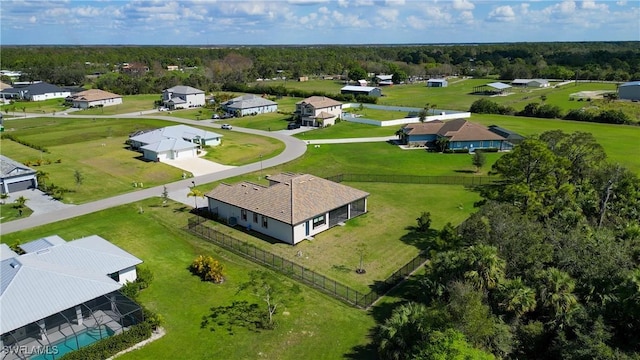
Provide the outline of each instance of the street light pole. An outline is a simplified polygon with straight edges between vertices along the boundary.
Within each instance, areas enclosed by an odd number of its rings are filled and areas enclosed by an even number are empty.
[[[191,189],[192,192],[194,197],[194,208],[197,212],[198,207],[197,204],[197,194],[195,192],[195,181],[192,180],[192,185],[193,185]]]

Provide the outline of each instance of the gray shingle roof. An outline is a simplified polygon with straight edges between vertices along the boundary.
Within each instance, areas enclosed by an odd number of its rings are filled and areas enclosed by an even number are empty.
[[[3,155],[0,155],[0,177],[3,178],[19,175],[31,174],[36,173],[36,171],[18,162]]]
[[[252,94],[248,94],[238,97],[234,98],[228,101],[224,105],[225,107],[231,109],[237,109],[241,110],[261,107],[277,105],[277,103],[267,99]]]
[[[198,89],[188,86],[179,85],[165,90],[167,92],[173,93],[176,94],[197,94],[204,93],[204,91],[199,89]]]
[[[369,193],[337,183],[307,174],[299,174],[283,173],[268,177],[272,185],[267,187],[247,182],[242,182],[234,185],[222,184],[206,194],[207,197],[240,207],[269,217],[285,223],[294,225],[318,215],[330,211],[357,200],[368,197]]]

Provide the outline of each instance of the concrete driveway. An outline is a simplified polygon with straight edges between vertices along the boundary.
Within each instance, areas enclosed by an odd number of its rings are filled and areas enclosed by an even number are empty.
[[[27,199],[25,206],[31,209],[34,213],[31,216],[63,210],[76,206],[74,205],[66,204],[59,201],[55,200],[50,196],[37,189],[30,189],[11,193],[6,201],[8,203],[13,203],[18,198],[22,196]]]
[[[199,158],[185,158],[181,159],[168,160],[162,160],[163,163],[179,168],[187,172],[191,172],[194,177],[218,172],[233,168],[233,166],[222,165],[205,159]]]

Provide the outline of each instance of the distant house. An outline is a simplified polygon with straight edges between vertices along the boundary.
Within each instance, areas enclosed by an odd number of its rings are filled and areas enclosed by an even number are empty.
[[[618,98],[622,100],[629,100],[636,101],[640,100],[640,81],[632,81],[625,83],[621,84],[618,88]]]
[[[168,65],[167,67],[167,71],[175,71],[179,70],[179,66],[175,65]]]
[[[316,127],[320,126],[324,127],[334,125],[336,120],[342,115],[342,103],[327,97],[319,96],[312,96],[296,103],[296,108],[294,114],[296,118],[298,118],[303,126],[312,126]]]
[[[277,112],[278,108],[278,104],[275,102],[253,94],[248,94],[234,98],[222,104],[222,108],[228,113],[240,117],[247,115],[255,115],[259,114]]]
[[[549,81],[542,79],[514,79],[511,83],[512,86],[527,87],[540,88],[549,87]]]
[[[110,106],[122,104],[123,100],[122,96],[98,89],[90,89],[73,94],[66,98],[66,102],[72,103],[72,107],[76,108],[85,109],[98,106]]]
[[[464,119],[456,119],[444,122],[438,120],[422,123],[415,123],[404,125],[401,129],[400,137],[403,144],[413,146],[424,146],[428,148],[437,148],[438,139],[447,139],[447,149],[452,150],[466,149],[470,152],[480,149],[510,150],[514,145],[503,136],[489,130],[483,126],[470,122]]]
[[[367,212],[367,199],[369,193],[308,174],[283,173],[268,177],[269,187],[248,182],[242,182],[234,185],[224,184],[219,185],[207,194],[209,211],[233,225],[238,225],[261,233],[289,244],[296,244],[317,234],[352,218]]]
[[[428,79],[427,83],[427,87],[447,87],[448,85],[448,81],[445,79],[440,79],[442,78],[434,79],[436,78],[432,79]]]
[[[375,80],[378,86],[389,86],[393,85],[393,75],[381,74],[375,76]]]
[[[382,91],[379,87],[356,86],[348,85],[341,88],[341,94],[351,94],[355,96],[360,95],[364,95],[378,97],[382,96]]]
[[[188,86],[176,86],[171,88],[164,90],[162,94],[162,101],[165,106],[171,110],[205,106],[205,91]]]
[[[86,346],[100,338],[123,332],[133,325],[143,320],[142,308],[119,292],[123,285],[137,278],[136,267],[143,261],[96,235],[90,236],[67,242],[55,235],[28,242],[19,246],[25,254],[19,255],[5,244],[0,244],[0,266],[3,284],[0,288],[0,308],[2,312],[0,319],[0,331],[4,359],[29,359],[34,349],[49,349],[62,351],[73,341],[74,346]],[[94,337],[86,336],[89,331]]]
[[[59,98],[65,98],[71,95],[71,91],[45,82],[37,82],[21,87],[9,88],[5,89],[0,92],[3,98],[14,98],[31,101],[41,101]]]
[[[131,63],[123,63],[121,67],[121,71],[126,74],[133,75],[143,75],[149,72],[149,68],[146,64],[139,62],[133,62]]]
[[[220,144],[222,135],[184,125],[176,125],[149,131],[133,134],[128,141],[132,148],[142,152],[145,159],[153,161],[171,160],[181,158],[197,157],[197,149],[206,146],[216,146]]]
[[[14,192],[35,188],[37,188],[38,182],[37,183],[36,171],[22,164],[3,155],[0,155],[0,193],[7,194]]]

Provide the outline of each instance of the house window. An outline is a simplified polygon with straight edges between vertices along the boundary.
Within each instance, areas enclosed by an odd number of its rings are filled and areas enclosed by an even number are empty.
[[[326,222],[326,218],[324,214],[322,215],[317,217],[313,219],[313,227],[315,230],[315,228],[325,224]]]
[[[253,215],[253,221],[254,223],[258,223],[258,214],[254,212]]]
[[[264,228],[268,228],[268,218],[266,216],[262,216],[262,227]]]
[[[245,221],[247,220],[247,211],[244,209],[242,209],[241,212],[241,219]]]

